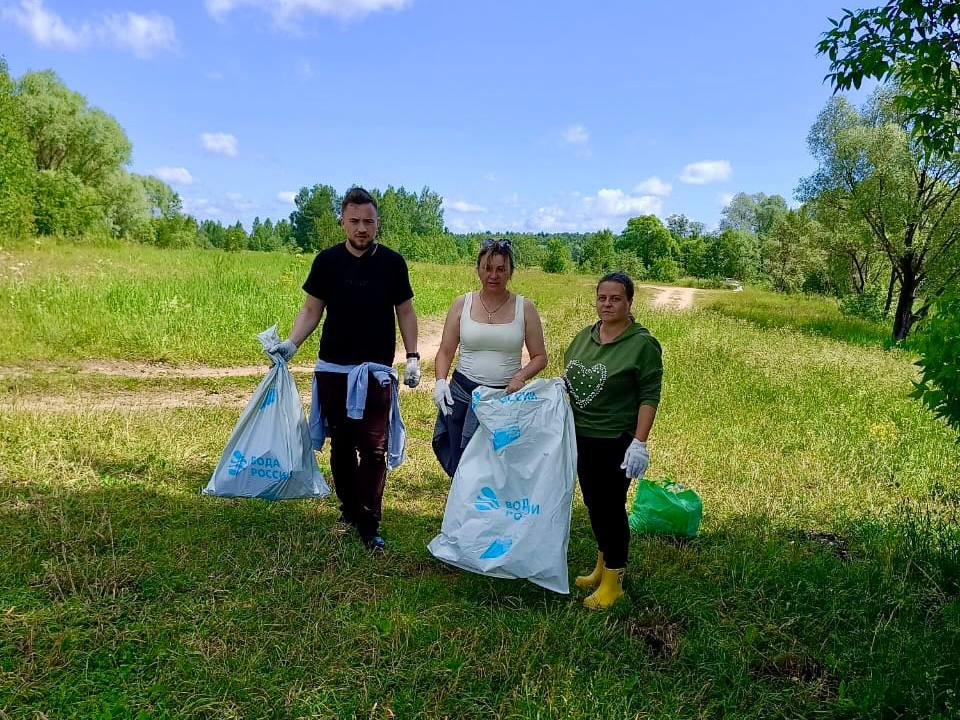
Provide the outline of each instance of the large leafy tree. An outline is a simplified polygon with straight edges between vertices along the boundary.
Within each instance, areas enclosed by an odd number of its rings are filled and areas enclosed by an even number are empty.
[[[582,250],[580,262],[581,266],[585,271],[597,273],[609,271],[616,262],[616,255],[614,247],[614,235],[608,228],[589,235]]]
[[[36,169],[25,128],[24,118],[14,93],[14,83],[8,72],[5,61],[0,56],[0,234],[22,236],[32,234],[34,227],[33,193],[36,181]]]
[[[68,89],[52,71],[25,73],[18,82],[17,95],[38,169],[59,172],[69,172],[87,186],[100,189],[118,169],[130,161],[131,145],[124,132],[116,120],[99,109],[89,107],[85,98],[80,94]]]
[[[895,80],[898,88],[893,100],[895,107],[906,115],[910,128],[924,149],[946,158],[959,150],[960,134],[960,4],[954,0],[890,0],[879,7],[845,12],[839,19],[831,19],[833,28],[824,33],[818,45],[819,52],[828,56],[831,62],[827,78],[837,91],[860,87],[864,79]]]
[[[765,233],[764,252],[766,259],[766,271],[774,290],[788,293],[800,290],[809,274],[821,264],[818,240],[821,230],[806,207],[779,215],[774,225]]]
[[[340,203],[340,196],[332,186],[318,184],[310,188],[302,187],[295,198],[296,209],[289,215],[294,238],[298,247],[304,251],[318,251],[336,244],[344,238],[338,219],[338,211]],[[227,238],[227,243],[237,240],[238,236],[234,232],[235,237]]]
[[[654,215],[645,215],[637,217],[630,218],[616,242],[616,249],[620,251],[630,251],[638,257],[648,269],[661,257],[673,258],[679,256],[679,250],[677,242],[668,228],[664,226],[658,217]]]
[[[839,96],[828,101],[808,136],[809,148],[818,162],[817,173],[802,181],[797,196],[829,207],[852,222],[865,222],[892,266],[899,289],[893,325],[894,340],[905,339],[916,320],[927,313],[932,303],[960,273],[960,158],[955,154],[945,158],[933,156],[909,136],[910,118],[897,110],[893,100],[896,90],[880,88],[860,112]]]
[[[960,288],[944,295],[937,302],[936,312],[922,325],[913,341],[914,348],[920,353],[921,380],[917,383],[914,395],[938,415],[942,417],[956,430],[960,432],[960,354]]]
[[[755,245],[758,249],[757,260],[757,271],[761,274],[766,274],[766,258],[764,252],[767,246],[768,235],[777,222],[789,210],[786,201],[781,195],[767,195],[763,193],[749,194],[741,192],[736,194],[723,209],[720,225],[721,230],[731,229],[744,233],[749,233],[756,237]]]
[[[548,241],[546,256],[543,262],[543,270],[548,273],[563,273],[567,271],[571,261],[570,251],[569,246],[560,239],[555,237]]]

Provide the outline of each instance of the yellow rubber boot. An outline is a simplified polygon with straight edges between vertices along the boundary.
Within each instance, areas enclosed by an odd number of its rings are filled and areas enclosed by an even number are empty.
[[[576,577],[575,582],[576,586],[582,589],[596,589],[600,584],[605,566],[604,563],[604,557],[602,552],[598,552],[597,562],[593,571],[589,574]]]
[[[612,569],[604,568],[600,585],[596,591],[584,599],[584,607],[591,609],[608,609],[613,603],[624,595],[622,584],[625,572],[625,568]]]

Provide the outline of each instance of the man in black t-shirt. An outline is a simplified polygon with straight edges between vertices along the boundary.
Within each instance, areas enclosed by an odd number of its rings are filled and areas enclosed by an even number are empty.
[[[319,359],[335,365],[352,366],[370,362],[391,367],[396,349],[394,315],[407,352],[404,383],[415,388],[420,378],[416,318],[406,262],[400,254],[376,242],[379,220],[375,199],[361,187],[348,190],[341,205],[341,222],[347,241],[318,253],[303,287],[306,297],[288,338],[270,350],[289,361],[326,314],[319,346]],[[316,387],[331,439],[331,466],[334,486],[341,504],[341,521],[355,526],[367,546],[376,549],[385,547],[379,529],[386,472],[387,435],[393,388],[369,381],[363,419],[351,419],[346,416],[347,375],[340,372],[316,372]]]

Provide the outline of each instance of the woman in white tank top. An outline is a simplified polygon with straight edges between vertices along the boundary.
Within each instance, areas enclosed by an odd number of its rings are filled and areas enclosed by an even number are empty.
[[[508,283],[515,267],[511,241],[487,239],[482,245],[476,262],[481,289],[456,298],[448,311],[435,363],[436,381],[433,398],[439,410],[434,437],[434,449],[445,470],[452,477],[464,448],[477,425],[469,410],[470,392],[479,385],[504,389],[508,393],[517,392],[546,366],[547,358],[541,320],[532,302],[509,291]],[[446,377],[459,347],[459,359],[449,384]],[[522,351],[525,345],[529,355],[529,363],[522,367]]]

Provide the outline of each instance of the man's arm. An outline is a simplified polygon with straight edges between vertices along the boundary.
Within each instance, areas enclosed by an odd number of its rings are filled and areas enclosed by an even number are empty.
[[[322,318],[325,307],[325,301],[306,293],[303,304],[294,321],[293,328],[287,338],[299,347],[314,331]]]
[[[418,335],[418,327],[416,313],[414,308],[412,298],[400,304],[395,306],[395,310],[399,328],[405,349],[407,353],[413,353],[417,352]]]

